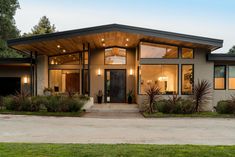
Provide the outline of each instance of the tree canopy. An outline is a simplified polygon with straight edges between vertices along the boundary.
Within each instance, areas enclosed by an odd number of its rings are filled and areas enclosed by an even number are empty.
[[[48,18],[45,16],[44,16],[41,18],[40,19],[37,25],[36,25],[32,28],[30,33],[24,33],[23,36],[29,36],[43,34],[52,33],[56,31],[56,28],[54,24],[51,25],[49,18]]]
[[[20,8],[20,6],[18,0],[0,0],[0,57],[5,57],[3,58],[10,57],[21,57],[21,55],[17,53],[17,52],[13,50],[8,48],[7,45],[6,40],[13,38],[15,38],[19,36],[20,32],[17,28],[15,24],[15,21],[14,16],[16,12],[16,10]]]
[[[228,54],[235,54],[235,45],[229,50]]]

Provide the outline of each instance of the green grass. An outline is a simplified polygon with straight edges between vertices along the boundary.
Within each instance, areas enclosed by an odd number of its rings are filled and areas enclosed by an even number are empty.
[[[33,112],[29,112],[17,111],[1,110],[0,109],[0,114],[4,114],[19,115],[26,115],[41,116],[49,116],[64,117],[79,117],[84,113],[83,111],[77,112],[49,112],[45,111]]]
[[[0,143],[0,157],[235,157],[235,146],[210,146],[188,145],[139,145],[121,144],[115,145],[93,144],[26,144],[4,143]]]
[[[151,114],[144,112],[143,115],[144,117],[149,118],[160,118],[175,117],[191,117],[206,118],[235,118],[235,115],[233,114],[220,114],[216,112],[201,112],[190,114],[166,114],[158,112]]]

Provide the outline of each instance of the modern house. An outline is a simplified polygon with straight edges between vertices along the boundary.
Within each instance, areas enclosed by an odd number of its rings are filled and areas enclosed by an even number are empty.
[[[19,90],[26,88],[30,90],[33,95],[42,95],[45,87],[50,87],[55,92],[61,92],[72,91],[91,96],[96,100],[96,95],[100,89],[104,92],[104,97],[103,101],[107,103],[125,103],[128,90],[133,90],[135,93],[135,100],[137,104],[142,104],[145,98],[145,88],[150,84],[156,84],[160,86],[163,97],[175,94],[185,97],[192,95],[194,91],[193,87],[197,80],[207,79],[213,86],[213,98],[204,110],[211,110],[216,103],[220,100],[228,98],[235,93],[235,56],[222,54],[210,54],[215,50],[220,49],[223,45],[223,41],[216,39],[175,33],[143,28],[129,26],[116,24],[87,28],[21,38],[9,40],[7,45],[11,48],[16,50],[21,53],[29,54],[30,58],[24,59],[17,59],[0,60],[0,78],[2,86],[6,85],[14,75],[15,80],[11,80]],[[18,87],[14,82],[18,80]]]

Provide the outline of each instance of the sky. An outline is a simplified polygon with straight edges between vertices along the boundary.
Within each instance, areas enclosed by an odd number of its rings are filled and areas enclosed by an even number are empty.
[[[21,30],[21,33],[30,32],[31,28],[36,25],[41,17],[45,15],[50,19],[51,23],[55,25],[58,31],[62,31],[82,28],[115,23],[134,26],[154,29],[179,33],[202,36],[224,40],[224,47],[214,52],[217,53],[227,53],[230,48],[235,44],[235,0],[19,0],[21,9],[17,10],[15,18],[17,27]]]

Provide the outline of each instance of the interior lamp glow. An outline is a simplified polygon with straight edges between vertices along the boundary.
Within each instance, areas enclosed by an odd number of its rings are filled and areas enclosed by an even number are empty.
[[[133,69],[130,69],[130,74],[132,77],[133,73]]]
[[[157,79],[160,81],[168,81],[168,77],[166,76],[161,76]]]
[[[99,68],[97,73],[99,77],[100,75],[101,77],[101,69]]]
[[[23,83],[25,84],[28,84],[28,79],[26,75],[23,79]]]

